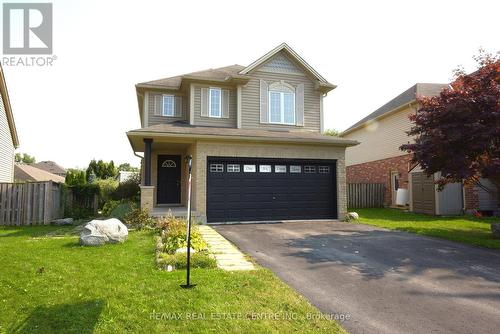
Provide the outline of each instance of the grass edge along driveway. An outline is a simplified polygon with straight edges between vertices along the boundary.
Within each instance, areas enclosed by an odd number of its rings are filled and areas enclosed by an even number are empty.
[[[73,227],[64,228],[48,226],[34,227],[0,227],[0,325],[0,332],[41,333],[61,332],[70,333],[162,332],[175,333],[278,333],[345,333],[336,322],[325,319],[320,312],[268,270],[262,268],[249,272],[228,272],[217,269],[198,269],[192,271],[192,282],[199,285],[194,289],[184,290],[179,288],[179,284],[184,283],[185,271],[167,272],[157,270],[154,263],[154,231],[131,232],[127,241],[120,245],[108,245],[94,248],[78,246],[78,237],[72,234]]]
[[[500,249],[500,240],[493,238],[490,227],[491,222],[500,222],[500,218],[497,217],[477,218],[470,216],[442,217],[411,213],[396,209],[366,208],[362,209],[349,209],[360,214],[359,223],[377,226],[389,229],[405,231],[422,235],[440,238],[475,246],[496,249]]]

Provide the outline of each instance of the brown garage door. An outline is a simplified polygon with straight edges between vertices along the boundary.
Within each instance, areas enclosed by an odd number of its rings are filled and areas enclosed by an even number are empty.
[[[412,173],[412,193],[413,211],[417,213],[431,214],[435,214],[435,187],[434,182],[432,177],[427,177],[422,171],[417,173]]]

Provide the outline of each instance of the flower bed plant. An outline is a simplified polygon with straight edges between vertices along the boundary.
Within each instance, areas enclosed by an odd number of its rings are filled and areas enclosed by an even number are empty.
[[[163,269],[184,269],[187,265],[187,255],[185,251],[187,247],[187,223],[185,219],[177,218],[170,213],[166,216],[158,219],[156,225],[160,232],[160,236],[157,238],[156,249],[156,260],[159,267]],[[203,239],[196,224],[191,225],[191,247],[193,251],[191,253],[191,266],[194,268],[216,268],[216,262],[209,252],[207,244]]]

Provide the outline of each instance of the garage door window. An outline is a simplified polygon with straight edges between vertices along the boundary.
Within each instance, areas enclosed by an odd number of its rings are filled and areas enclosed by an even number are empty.
[[[270,173],[271,171],[271,165],[260,165],[259,168],[259,172],[264,173]]]
[[[256,166],[254,165],[244,165],[244,172],[256,172]]]
[[[291,165],[290,168],[290,173],[301,173],[301,166],[293,165]]]
[[[240,172],[240,165],[238,164],[228,164],[227,167],[227,172]]]
[[[319,166],[318,169],[319,173],[326,174],[330,173],[330,167],[328,166]]]
[[[316,167],[314,166],[304,166],[304,172],[307,173],[316,173]]]
[[[210,172],[223,172],[224,170],[224,165],[222,164],[211,164],[210,167]]]
[[[286,173],[287,171],[286,166],[284,165],[275,165],[275,173]]]

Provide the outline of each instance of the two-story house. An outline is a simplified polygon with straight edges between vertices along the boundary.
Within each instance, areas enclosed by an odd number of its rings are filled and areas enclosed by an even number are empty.
[[[0,182],[5,182],[10,183],[14,181],[14,169],[15,149],[19,146],[19,142],[13,115],[10,103],[7,87],[2,67],[0,66]]]
[[[439,172],[428,178],[419,167],[411,163],[412,155],[400,150],[399,146],[414,141],[407,133],[414,124],[408,117],[416,113],[419,107],[417,96],[436,96],[450,84],[417,83],[399,95],[351,126],[342,133],[340,137],[361,142],[357,146],[348,148],[346,152],[347,183],[385,183],[385,194],[384,203],[388,206],[395,206],[398,188],[408,189],[408,203],[411,210],[420,213],[443,215],[475,210],[492,212],[498,210],[498,198],[494,194],[496,190],[495,186],[487,179],[481,179],[482,186],[463,186],[459,183],[447,185],[443,191],[438,191],[435,182],[440,176]],[[486,192],[485,187],[492,190]]]
[[[141,198],[141,206],[153,212],[163,208],[187,205],[187,175],[186,156],[193,157],[193,208],[198,216],[210,222],[264,221],[342,218],[346,212],[345,147],[356,145],[356,141],[323,135],[323,98],[336,87],[325,79],[286,44],[282,44],[247,66],[233,65],[137,84],[136,89],[142,128],[126,132],[134,152],[143,152]]]

